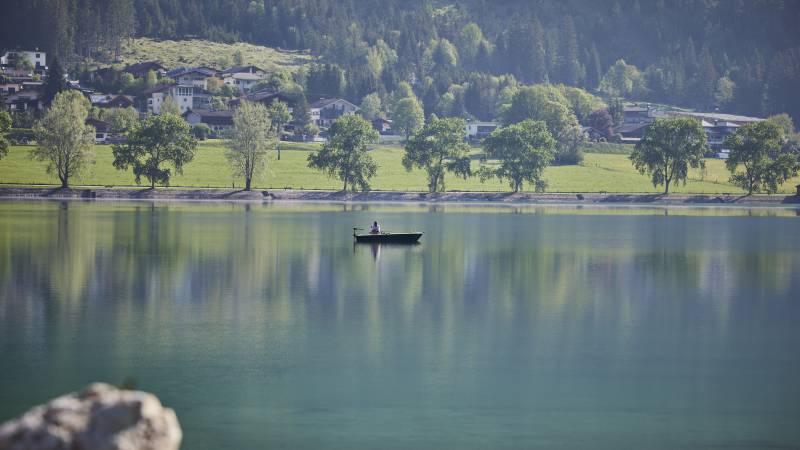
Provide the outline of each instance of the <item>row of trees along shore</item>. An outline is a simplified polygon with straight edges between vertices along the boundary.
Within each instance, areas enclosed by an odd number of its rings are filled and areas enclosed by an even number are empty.
[[[558,125],[565,112],[554,103],[544,120],[532,119],[523,110],[509,113],[506,124],[483,140],[483,153],[475,155],[464,137],[465,119],[433,116],[406,138],[402,163],[406,170],[420,169],[426,171],[428,192],[445,192],[447,173],[464,178],[478,176],[482,182],[494,177],[506,181],[515,193],[527,183],[536,193],[545,191],[544,169],[555,162],[564,143],[564,131],[572,128]],[[780,185],[800,172],[800,143],[790,117],[783,115],[742,126],[724,142],[731,153],[725,164],[731,173],[730,182],[751,194],[757,192],[776,193]],[[127,134],[127,142],[113,146],[114,168],[133,171],[137,185],[145,178],[150,187],[167,186],[174,171],[179,174],[195,155],[197,141],[189,125],[175,113],[165,113],[134,124]],[[47,163],[46,172],[56,175],[65,189],[93,163],[94,129],[86,123],[90,106],[88,100],[77,91],[67,90],[57,94],[49,108],[33,127],[38,144],[29,152],[32,158]],[[685,117],[658,118],[646,130],[643,138],[633,149],[629,159],[639,172],[650,175],[654,187],[663,186],[665,195],[675,183],[686,182],[690,168],[704,170],[704,155],[708,150],[707,138],[700,121]],[[379,169],[369,153],[371,145],[377,143],[379,136],[368,121],[357,115],[346,115],[333,123],[328,141],[308,157],[308,166],[340,180],[345,191],[370,190],[370,180]],[[253,181],[264,174],[272,154],[278,147],[280,132],[287,118],[283,106],[268,107],[244,101],[235,113],[233,130],[226,141],[226,155],[235,176],[244,178],[246,190],[250,190]],[[8,153],[6,134],[11,122],[7,112],[0,114],[0,159]],[[472,163],[473,155],[481,161],[476,171]]]

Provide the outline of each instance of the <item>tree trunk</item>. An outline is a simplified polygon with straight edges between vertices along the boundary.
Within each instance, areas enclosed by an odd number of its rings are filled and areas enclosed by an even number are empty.
[[[68,188],[68,177],[66,176],[62,176],[64,177],[60,177],[61,183],[61,188]]]
[[[664,195],[668,195],[669,193],[669,189],[670,181],[668,180],[666,180],[665,184],[665,188]]]
[[[246,179],[245,191],[250,191],[251,189],[251,179],[252,178],[248,177]]]
[[[276,145],[277,153],[277,160],[280,160],[281,158],[281,153],[280,144],[278,144]]]
[[[348,180],[345,176],[344,181],[343,192],[347,192]]]
[[[153,179],[151,179],[151,189],[153,189],[154,191],[155,187],[155,180]]]

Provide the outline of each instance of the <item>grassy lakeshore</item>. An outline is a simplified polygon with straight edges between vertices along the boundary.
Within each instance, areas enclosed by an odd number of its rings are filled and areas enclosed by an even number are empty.
[[[549,192],[561,192],[658,193],[662,191],[653,187],[648,178],[635,171],[625,154],[586,153],[584,161],[580,166],[548,167],[545,172]],[[336,190],[341,188],[340,182],[308,168],[306,164],[307,155],[320,144],[281,143],[282,157],[280,162],[273,157],[269,164],[268,174],[253,185],[257,189],[277,189]],[[200,143],[194,160],[185,167],[184,174],[174,176],[171,183],[172,187],[221,188],[241,187],[244,181],[233,178],[224,155],[226,151],[221,141],[210,140]],[[407,172],[401,165],[403,150],[398,145],[376,146],[371,153],[379,167],[377,175],[371,182],[373,190],[410,191],[425,191],[425,173],[418,170]],[[0,161],[0,185],[57,185],[57,177],[45,174],[45,165],[29,159],[30,146],[12,146],[8,155]],[[705,176],[695,170],[690,171],[690,179],[685,186],[679,184],[670,190],[675,193],[702,194],[742,193],[742,190],[728,183],[729,173],[721,160],[708,159]],[[125,187],[136,186],[132,173],[114,170],[111,146],[99,145],[95,147],[96,163],[81,180],[74,182],[74,186],[106,186]],[[447,191],[481,191],[496,192],[510,191],[508,185],[495,180],[482,183],[476,177],[465,181],[448,174]],[[800,178],[795,178],[783,184],[779,193],[794,193]]]

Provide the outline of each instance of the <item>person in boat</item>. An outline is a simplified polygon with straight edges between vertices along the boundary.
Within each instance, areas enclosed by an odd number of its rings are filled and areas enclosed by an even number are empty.
[[[380,227],[377,222],[376,220],[371,227],[370,230],[370,234],[381,234]]]

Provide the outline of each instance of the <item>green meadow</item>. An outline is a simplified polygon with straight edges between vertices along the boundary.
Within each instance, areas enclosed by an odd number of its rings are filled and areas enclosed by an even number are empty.
[[[625,154],[587,153],[582,165],[550,167],[545,172],[549,192],[581,192],[660,193],[662,188],[654,188],[647,177],[636,172]],[[320,144],[281,143],[282,153],[280,161],[273,155],[268,164],[268,169],[264,176],[255,182],[255,189],[300,189],[335,190],[341,188],[341,183],[307,167],[307,156]],[[221,188],[242,187],[244,181],[232,177],[230,168],[225,158],[225,149],[221,141],[204,141],[199,145],[194,160],[186,166],[183,174],[175,175],[170,183],[171,187],[216,187]],[[425,172],[418,170],[407,172],[401,164],[403,148],[392,145],[378,145],[370,152],[379,167],[377,176],[372,179],[372,190],[422,191],[426,189]],[[30,146],[12,146],[8,156],[0,160],[0,183],[7,185],[57,185],[57,177],[46,174],[45,164],[29,159]],[[742,190],[728,183],[729,174],[721,160],[707,159],[705,173],[692,169],[688,184],[675,186],[672,192],[705,194],[742,193]],[[132,174],[114,169],[111,146],[99,145],[95,147],[95,162],[79,181],[71,183],[77,186],[104,186],[127,187],[136,186]],[[445,182],[448,191],[510,191],[508,185],[497,180],[482,182],[476,178],[463,180],[449,174]],[[795,178],[782,185],[781,193],[793,193],[800,178]],[[473,163],[476,168],[479,164],[477,157]]]

